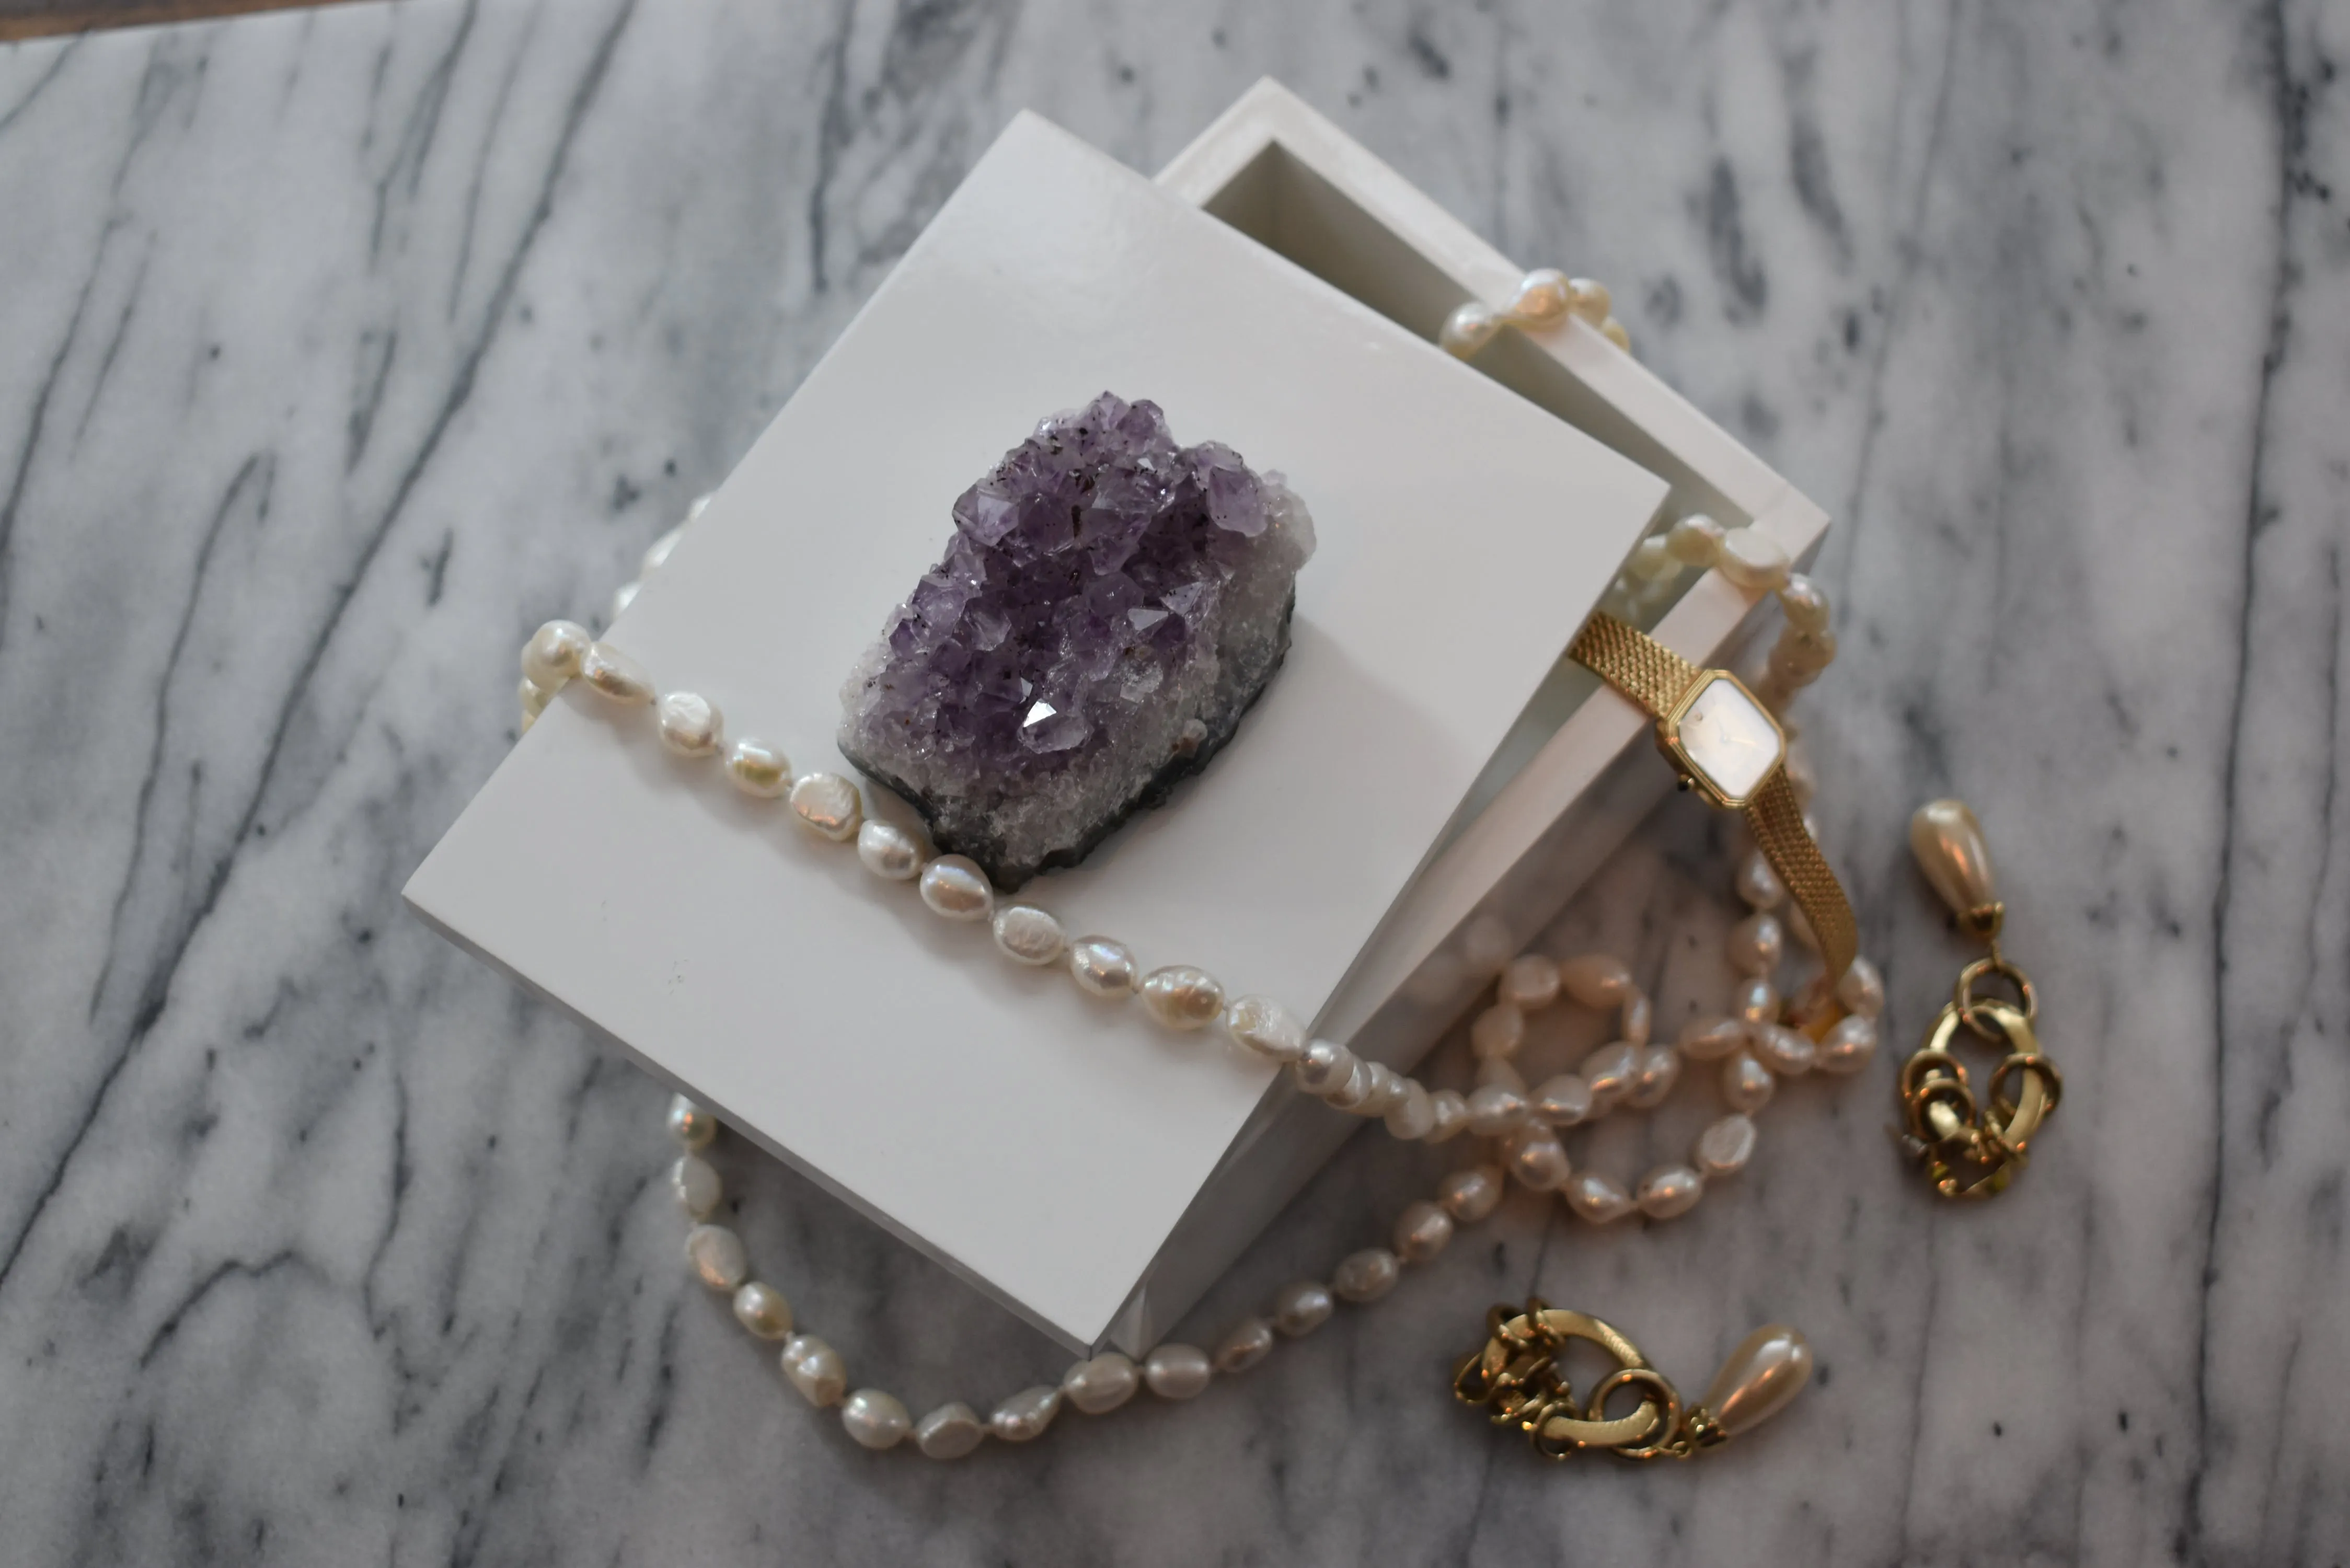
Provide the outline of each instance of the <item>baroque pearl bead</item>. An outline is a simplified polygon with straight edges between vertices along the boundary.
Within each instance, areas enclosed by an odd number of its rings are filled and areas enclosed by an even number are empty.
[[[1544,1081],[1534,1091],[1533,1114],[1537,1119],[1554,1127],[1565,1127],[1577,1125],[1591,1116],[1593,1100],[1589,1085],[1581,1077],[1572,1074],[1559,1074]]]
[[[1746,1024],[1739,1018],[1701,1016],[1690,1019],[1683,1027],[1679,1041],[1679,1049],[1690,1060],[1707,1062],[1721,1059],[1742,1048],[1746,1042]]]
[[[852,1438],[866,1449],[881,1452],[898,1445],[910,1430],[911,1421],[904,1404],[893,1396],[877,1389],[861,1389],[849,1396],[842,1406],[841,1417],[843,1426]]]
[[[1350,1111],[1360,1109],[1370,1098],[1376,1080],[1373,1064],[1356,1057],[1350,1062],[1347,1078],[1323,1096],[1326,1103],[1337,1109]]]
[[[681,1157],[671,1168],[671,1189],[684,1212],[696,1220],[704,1220],[714,1210],[722,1197],[721,1180],[715,1170],[697,1155],[688,1154]]]
[[[1783,1407],[1808,1381],[1813,1366],[1813,1355],[1804,1335],[1789,1326],[1774,1324],[1757,1329],[1731,1354],[1709,1387],[1701,1405],[1731,1437],[1751,1429]]]
[[[993,917],[991,929],[998,948],[1019,963],[1040,967],[1058,963],[1067,951],[1067,937],[1059,920],[1046,911],[1031,906],[1014,904],[1000,909]]]
[[[543,624],[525,645],[520,659],[522,678],[550,693],[580,674],[593,640],[585,628],[568,620],[556,619]]]
[[[964,1457],[976,1449],[987,1432],[974,1411],[966,1404],[959,1401],[941,1406],[923,1417],[914,1428],[913,1436],[917,1448],[927,1457],[944,1459]]]
[[[1471,357],[1491,341],[1502,326],[1501,318],[1491,309],[1480,302],[1470,301],[1457,307],[1448,317],[1440,332],[1439,344],[1447,351],[1463,358]]]
[[[799,779],[789,791],[789,805],[798,819],[817,836],[835,842],[844,842],[857,836],[862,820],[862,799],[854,784],[839,775],[825,773],[812,773]]]
[[[1814,1062],[1816,1048],[1811,1038],[1799,1031],[1774,1023],[1755,1025],[1750,1032],[1750,1049],[1771,1070],[1782,1075],[1795,1076],[1810,1071]]]
[[[743,1283],[748,1269],[745,1252],[739,1236],[729,1228],[707,1223],[695,1226],[687,1235],[684,1253],[702,1282],[711,1289],[733,1292]]]
[[[1649,1173],[1640,1183],[1637,1200],[1641,1210],[1654,1219],[1675,1218],[1693,1207],[1703,1194],[1703,1179],[1698,1171],[1685,1165],[1667,1165]]]
[[[1617,317],[1610,314],[1599,325],[1599,329],[1604,337],[1619,350],[1629,353],[1632,346],[1628,331]]]
[[[1385,1114],[1385,1124],[1390,1135],[1402,1141],[1414,1141],[1426,1137],[1434,1128],[1437,1117],[1433,1097],[1418,1080],[1406,1079],[1401,1092]]]
[[[1397,1255],[1384,1248],[1368,1248],[1348,1255],[1334,1269],[1332,1287],[1337,1296],[1354,1303],[1367,1303],[1380,1299],[1392,1290],[1399,1279],[1400,1268]]]
[[[1729,529],[1724,537],[1717,566],[1737,587],[1752,592],[1775,590],[1786,582],[1791,562],[1785,549],[1770,535],[1755,525]]]
[[[1567,1206],[1585,1220],[1596,1224],[1609,1223],[1633,1211],[1636,1206],[1633,1198],[1612,1179],[1593,1171],[1581,1171],[1572,1177],[1562,1190]]]
[[[1572,1168],[1562,1144],[1547,1127],[1538,1123],[1519,1127],[1503,1139],[1502,1148],[1507,1170],[1521,1185],[1538,1191],[1555,1190],[1572,1175]]]
[[[1142,980],[1139,989],[1143,1002],[1155,1019],[1170,1029],[1186,1032],[1201,1029],[1214,1022],[1223,1010],[1224,992],[1221,984],[1204,971],[1192,966],[1177,965],[1159,968]]]
[[[1632,988],[1630,971],[1619,960],[1604,953],[1589,953],[1574,958],[1559,966],[1561,982],[1567,994],[1578,1004],[1596,1011],[1619,1006]]]
[[[1357,1115],[1366,1117],[1383,1116],[1404,1092],[1404,1078],[1384,1064],[1366,1060],[1365,1064],[1369,1080],[1368,1092],[1360,1103],[1350,1107]]]
[[[1868,1016],[1856,1012],[1848,1014],[1831,1028],[1820,1040],[1814,1064],[1823,1072],[1845,1075],[1860,1071],[1871,1060],[1877,1044],[1877,1023]]]
[[[1139,969],[1131,950],[1107,938],[1096,936],[1080,939],[1070,947],[1069,966],[1073,980],[1087,993],[1102,997],[1123,997],[1134,991]]]
[[[1237,998],[1226,1007],[1221,1023],[1226,1036],[1235,1044],[1255,1054],[1278,1063],[1293,1062],[1302,1055],[1308,1043],[1304,1024],[1275,1000],[1254,995]]]
[[[735,1317],[745,1329],[761,1339],[781,1339],[790,1334],[795,1327],[794,1315],[790,1303],[781,1292],[761,1282],[748,1280],[736,1290],[732,1303]]]
[[[1659,1104],[1669,1096],[1676,1082],[1680,1069],[1680,1059],[1678,1051],[1670,1045],[1653,1045],[1640,1051],[1624,1096],[1627,1104],[1636,1108],[1649,1109]]]
[[[1007,1397],[997,1406],[989,1419],[989,1429],[997,1438],[1009,1442],[1028,1442],[1043,1435],[1057,1414],[1062,1402],[1062,1392],[1057,1386],[1035,1386]]]
[[[520,709],[525,725],[536,719],[555,695],[554,690],[540,687],[527,677],[523,677],[518,683],[517,697]]]
[[[1205,1390],[1212,1376],[1212,1366],[1206,1352],[1191,1345],[1173,1343],[1159,1345],[1149,1354],[1143,1366],[1143,1379],[1155,1396],[1170,1400],[1189,1400]]]
[[[1568,280],[1569,306],[1574,314],[1596,326],[1610,318],[1612,297],[1607,286],[1596,279],[1578,277]]]
[[[1275,1346],[1274,1328],[1263,1318],[1248,1317],[1236,1324],[1219,1342],[1212,1356],[1216,1370],[1228,1375],[1243,1371],[1262,1361]]]
[[[1774,1021],[1779,1014],[1781,1000],[1775,989],[1765,976],[1754,975],[1740,982],[1732,993],[1732,1011],[1737,1017],[1751,1026]]]
[[[1577,1071],[1589,1088],[1593,1116],[1603,1115],[1627,1094],[1639,1066],[1638,1051],[1627,1043],[1617,1042],[1603,1046],[1586,1056]]]
[[[1731,1112],[1708,1126],[1700,1135],[1694,1146],[1693,1162],[1707,1178],[1720,1178],[1733,1175],[1743,1168],[1751,1158],[1758,1137],[1754,1122],[1743,1113]]]
[[[686,1149],[697,1151],[706,1147],[714,1140],[718,1128],[717,1120],[712,1113],[682,1094],[671,1096],[666,1115],[666,1124],[669,1131]]]
[[[1505,1057],[1515,1053],[1523,1045],[1525,1026],[1523,1013],[1517,1006],[1503,1000],[1483,1010],[1472,1023],[1471,1035],[1472,1053],[1481,1059]]]
[[[1343,1089],[1355,1067],[1357,1059],[1348,1048],[1335,1042],[1317,1040],[1310,1043],[1293,1065],[1293,1074],[1299,1087],[1307,1093],[1320,1096]]]
[[[1721,1082],[1721,1090],[1724,1100],[1736,1109],[1752,1115],[1768,1103],[1775,1090],[1775,1082],[1769,1070],[1751,1054],[1742,1051],[1724,1064]]]
[[[1740,898],[1754,909],[1762,910],[1776,909],[1785,898],[1785,890],[1775,871],[1760,849],[1747,851],[1741,860],[1735,880],[1735,890]]]
[[[697,758],[714,754],[719,748],[723,719],[718,707],[701,695],[691,692],[671,692],[660,697],[654,707],[658,735],[666,748],[678,755]]]
[[[1069,1404],[1088,1416],[1107,1413],[1127,1403],[1140,1386],[1140,1376],[1134,1363],[1123,1354],[1110,1352],[1074,1364],[1064,1376],[1061,1388]]]
[[[837,1352],[826,1342],[815,1335],[796,1334],[785,1342],[778,1357],[787,1380],[813,1406],[821,1408],[839,1403],[847,1391],[846,1366]]]
[[[1650,1039],[1654,1016],[1653,1002],[1644,992],[1635,988],[1629,992],[1621,1006],[1619,1015],[1619,1037],[1628,1044],[1644,1046]]]
[[[968,857],[949,854],[931,862],[920,874],[920,893],[925,906],[942,918],[958,921],[972,921],[989,919],[993,909],[993,892],[983,871]]]
[[[789,759],[781,749],[758,739],[735,740],[727,749],[724,764],[728,775],[736,787],[753,797],[773,799],[788,793],[793,782]]]
[[[1712,566],[1719,558],[1725,530],[1711,517],[1701,514],[1692,514],[1677,521],[1665,536],[1666,546],[1677,560],[1684,565],[1703,569]]]
[[[922,872],[923,846],[912,834],[896,825],[879,820],[867,820],[858,828],[857,846],[859,861],[872,874],[886,880],[901,881],[912,879]]]
[[[1826,597],[1812,579],[1800,574],[1791,574],[1777,597],[1789,625],[1804,632],[1814,634],[1825,633],[1830,629],[1831,610]]]
[[[1671,553],[1664,537],[1652,535],[1640,541],[1627,559],[1625,569],[1627,576],[1636,584],[1658,585],[1669,583],[1680,571],[1680,564]]]
[[[579,680],[604,698],[622,706],[639,706],[652,701],[653,691],[650,677],[633,659],[603,642],[592,643],[581,661]]]
[[[1835,988],[1837,1000],[1851,1012],[1874,1021],[1881,1016],[1885,1000],[1884,982],[1876,966],[1864,957],[1856,955]]]
[[[1430,1262],[1441,1253],[1451,1241],[1454,1228],[1452,1217],[1437,1203],[1421,1200],[1408,1206],[1398,1219],[1394,1235],[1394,1250],[1404,1262],[1417,1264]]]
[[[1475,1088],[1466,1099],[1470,1130],[1478,1137],[1498,1137],[1523,1118],[1528,1108],[1521,1094],[1506,1085],[1490,1083]]]
[[[1732,929],[1727,940],[1727,955],[1732,966],[1749,976],[1767,977],[1779,967],[1784,950],[1784,931],[1778,919],[1766,910],[1756,910]]]
[[[1329,1318],[1335,1308],[1334,1297],[1328,1288],[1317,1282],[1297,1282],[1283,1288],[1274,1298],[1272,1321],[1282,1334],[1290,1337],[1300,1337],[1314,1331]]]
[[[1442,1144],[1467,1131],[1468,1116],[1465,1098],[1457,1091],[1447,1089],[1430,1092],[1432,1124],[1423,1141],[1432,1144]]]
[[[1456,1221],[1466,1224],[1478,1222],[1491,1214],[1503,1194],[1503,1173],[1498,1166],[1482,1165],[1448,1173],[1438,1184],[1438,1200]]]
[[[1500,1001],[1523,1012],[1537,1011],[1552,1004],[1560,993],[1560,981],[1557,964],[1544,954],[1530,953],[1518,956],[1504,967],[1497,988]]]
[[[1538,326],[1552,324],[1567,315],[1572,298],[1568,278],[1556,268],[1541,268],[1525,274],[1513,300],[1512,315],[1524,324]]]

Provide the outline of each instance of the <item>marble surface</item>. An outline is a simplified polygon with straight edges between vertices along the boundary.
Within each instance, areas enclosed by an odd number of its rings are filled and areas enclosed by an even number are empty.
[[[44,1563],[2336,1563],[2350,1550],[2345,1130],[2350,1128],[2350,822],[2341,816],[2350,154],[2340,5],[1532,5],[754,4],[752,0],[417,1],[0,49],[0,1558]],[[600,603],[640,547],[736,457],[1006,117],[1028,104],[1150,170],[1261,73],[1277,74],[1510,252],[1614,279],[1645,357],[1838,515],[1825,559],[1846,655],[1807,703],[1825,829],[1891,983],[1898,1049],[1963,955],[1908,867],[1900,827],[1918,799],[1956,789],[1989,823],[2068,1099],[2022,1181],[1989,1210],[1936,1207],[1889,1149],[1890,1071],[1783,1094],[1752,1172],[1675,1224],[1597,1233],[1528,1197],[1402,1289],[1184,1407],[1144,1407],[950,1467],[859,1451],[801,1404],[680,1264],[656,1087],[402,916],[396,888],[506,743],[513,650],[536,621]],[[1489,1303],[1533,1289],[1617,1319],[1688,1385],[1760,1320],[1799,1324],[1820,1352],[1817,1385],[1776,1425],[1700,1465],[1544,1467],[1450,1404],[1442,1384]],[[1061,1369],[1051,1348],[768,1162],[722,1153],[754,1252],[833,1341],[916,1404],[992,1397]],[[1727,834],[1683,802],[1663,811],[1562,919],[1555,942],[1634,947],[1671,1017],[1716,997]],[[1357,1138],[1200,1310],[1197,1334],[1367,1238],[1446,1158]],[[1603,1137],[1592,1163],[1637,1169],[1645,1132]]]

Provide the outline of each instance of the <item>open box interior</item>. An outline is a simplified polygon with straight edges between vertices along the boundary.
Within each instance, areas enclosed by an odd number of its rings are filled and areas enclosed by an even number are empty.
[[[1471,296],[1461,283],[1279,140],[1270,140],[1201,205],[1203,210],[1428,341],[1434,342],[1450,313]],[[1671,485],[1668,519],[1701,511],[1731,528],[1753,520],[1688,461],[1603,398],[1556,358],[1523,332],[1504,331],[1471,360],[1475,369],[1648,469]],[[1600,686],[1596,678],[1563,654],[1430,854],[1441,855]],[[1691,575],[1628,618],[1652,629],[1699,578]]]

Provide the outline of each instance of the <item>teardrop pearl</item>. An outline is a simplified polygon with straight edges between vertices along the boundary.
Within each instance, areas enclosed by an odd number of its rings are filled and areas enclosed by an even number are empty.
[[[1910,846],[1929,881],[1955,913],[1963,917],[1997,900],[1993,870],[1982,830],[1971,809],[1957,798],[1929,802],[1916,811],[1910,824]]]
[[[1808,1381],[1814,1361],[1807,1342],[1798,1331],[1786,1325],[1773,1324],[1756,1329],[1731,1354],[1710,1386],[1703,1403],[1727,1436],[1734,1437],[1753,1428],[1783,1407]]]

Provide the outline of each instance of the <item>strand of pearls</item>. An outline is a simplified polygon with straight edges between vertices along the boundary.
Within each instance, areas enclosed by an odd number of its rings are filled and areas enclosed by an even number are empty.
[[[1470,359],[1506,327],[1537,329],[1552,327],[1574,316],[1589,322],[1620,350],[1630,353],[1631,342],[1627,330],[1611,312],[1611,295],[1606,285],[1590,278],[1571,278],[1556,268],[1541,268],[1525,274],[1507,307],[1498,309],[1475,299],[1461,305],[1449,317],[1439,332],[1439,346],[1461,359]]]
[[[1752,527],[1726,528],[1702,514],[1692,514],[1641,542],[1602,601],[1602,609],[1633,622],[1671,599],[1681,572],[1718,568],[1743,590],[1776,593],[1787,619],[1755,694],[1775,710],[1825,671],[1837,650],[1828,603],[1814,583],[1794,572],[1784,548],[1766,532]],[[1439,345],[1457,358],[1469,360],[1504,328],[1544,329],[1575,317],[1589,322],[1620,350],[1631,352],[1629,333],[1612,313],[1612,295],[1606,285],[1591,278],[1570,277],[1554,267],[1525,273],[1505,309],[1471,300],[1454,309],[1439,332]]]
[[[959,1400],[914,1421],[902,1400],[879,1388],[851,1389],[839,1352],[797,1326],[783,1292],[752,1277],[740,1236],[711,1220],[723,1189],[703,1155],[718,1131],[714,1116],[681,1095],[671,1101],[667,1125],[684,1147],[670,1179],[693,1225],[684,1247],[691,1269],[710,1288],[729,1293],[738,1322],[757,1338],[780,1341],[785,1377],[816,1407],[838,1406],[851,1438],[875,1450],[906,1441],[935,1459],[962,1457],[989,1437],[1018,1443],[1042,1435],[1066,1403],[1089,1415],[1119,1408],[1144,1385],[1168,1400],[1195,1397],[1216,1373],[1237,1374],[1329,1319],[1338,1300],[1368,1304],[1393,1291],[1405,1267],[1433,1262],[1459,1226],[1482,1220],[1498,1204],[1507,1180],[1560,1195],[1568,1210],[1598,1225],[1638,1212],[1659,1220],[1689,1212],[1708,1185],[1742,1170],[1756,1147],[1754,1118],[1784,1076],[1859,1071],[1874,1053],[1884,991],[1873,965],[1859,958],[1833,989],[1818,975],[1783,1003],[1773,978],[1791,945],[1816,945],[1765,858],[1750,846],[1736,869],[1735,890],[1750,911],[1727,939],[1731,965],[1744,976],[1726,1014],[1691,1019],[1671,1044],[1653,1041],[1653,1004],[1618,958],[1592,952],[1562,962],[1534,951],[1508,960],[1470,1031],[1478,1069],[1471,1090],[1437,1089],[1307,1032],[1290,1011],[1265,996],[1227,998],[1219,981],[1182,963],[1144,971],[1132,950],[1107,936],[1071,937],[1054,915],[1031,904],[1001,902],[980,867],[962,856],[935,856],[910,831],[864,815],[862,794],[848,778],[820,772],[795,775],[782,748],[757,738],[727,739],[720,707],[700,693],[658,691],[641,665],[575,623],[553,620],[537,629],[521,653],[523,730],[575,679],[619,710],[650,709],[663,745],[682,759],[720,759],[732,783],[752,797],[781,800],[816,838],[857,845],[860,862],[879,880],[914,883],[925,906],[944,919],[986,925],[1003,955],[1023,965],[1063,968],[1084,992],[1111,1002],[1137,997],[1158,1023],[1183,1033],[1214,1028],[1237,1047],[1288,1067],[1295,1086],[1345,1112],[1378,1120],[1398,1140],[1444,1143],[1465,1133],[1480,1142],[1480,1158],[1398,1216],[1390,1245],[1349,1253],[1325,1281],[1296,1281],[1206,1349],[1162,1344],[1139,1365],[1115,1351],[1073,1364],[1058,1385],[1028,1387],[999,1403],[985,1420]],[[1626,576],[1653,585],[1659,549],[1679,569],[1720,565],[1739,587],[1777,593],[1789,621],[1758,693],[1778,709],[1835,657],[1825,599],[1766,535],[1691,515],[1639,545]],[[1657,1166],[1632,1189],[1571,1161],[1558,1134],[1598,1123],[1617,1107],[1652,1111],[1670,1096],[1685,1061],[1721,1064],[1717,1083],[1728,1111],[1698,1134],[1688,1159]],[[1528,1017],[1562,999],[1617,1014],[1617,1038],[1531,1089],[1518,1065]],[[684,529],[682,523],[646,551],[639,578],[659,570]],[[1791,747],[1787,767],[1805,804],[1812,777]],[[616,618],[641,585],[632,581],[614,597]]]
[[[907,1441],[928,1458],[962,1458],[989,1438],[1019,1444],[1041,1437],[1065,1407],[1099,1416],[1126,1405],[1143,1386],[1170,1402],[1192,1398],[1205,1390],[1215,1375],[1235,1375],[1263,1361],[1283,1340],[1305,1337],[1331,1318],[1339,1302],[1368,1305],[1392,1292],[1407,1267],[1430,1264],[1446,1249],[1458,1227],[1475,1223],[1495,1210],[1505,1188],[1503,1170],[1488,1162],[1450,1173],[1440,1181],[1434,1198],[1409,1204],[1392,1226],[1391,1246],[1365,1248],[1340,1260],[1326,1281],[1301,1280],[1281,1289],[1263,1314],[1243,1317],[1208,1348],[1171,1342],[1159,1345],[1140,1363],[1112,1351],[1074,1362],[1056,1385],[1030,1386],[1003,1399],[983,1417],[965,1401],[949,1401],[915,1420],[903,1400],[879,1387],[854,1387],[840,1352],[816,1335],[800,1331],[790,1303],[780,1290],[752,1276],[740,1235],[711,1220],[723,1196],[721,1178],[703,1156],[719,1131],[713,1116],[681,1095],[671,1102],[666,1123],[683,1150],[671,1170],[671,1190],[693,1224],[684,1242],[689,1268],[706,1287],[730,1295],[735,1318],[754,1337],[780,1344],[779,1359],[785,1380],[815,1407],[839,1407],[843,1428],[868,1449],[889,1449]]]

